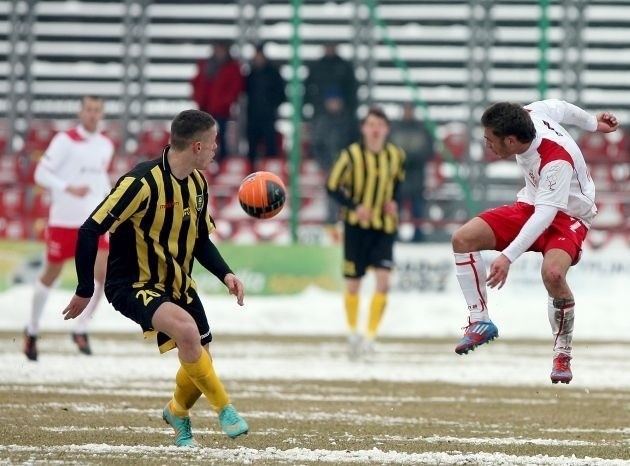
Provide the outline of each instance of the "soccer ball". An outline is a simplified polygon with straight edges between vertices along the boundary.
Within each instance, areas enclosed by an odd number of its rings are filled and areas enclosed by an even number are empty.
[[[240,185],[238,193],[238,198],[241,206],[246,213],[250,216],[261,219],[265,219],[273,217],[281,211],[286,201],[286,191],[285,186],[281,179],[276,175],[267,171],[259,171],[250,174],[244,178]]]

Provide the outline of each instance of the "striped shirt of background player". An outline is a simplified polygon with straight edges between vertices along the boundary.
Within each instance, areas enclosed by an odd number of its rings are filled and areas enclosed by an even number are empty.
[[[334,197],[342,206],[342,216],[344,221],[352,226],[360,223],[354,210],[360,203],[372,209],[372,217],[368,227],[377,230],[382,230],[387,233],[393,233],[397,230],[398,218],[397,214],[385,214],[382,208],[386,202],[396,199],[405,175],[404,169],[405,153],[403,149],[391,143],[387,143],[382,151],[376,154],[368,150],[360,143],[354,143],[342,151],[332,169],[327,182],[327,187]]]

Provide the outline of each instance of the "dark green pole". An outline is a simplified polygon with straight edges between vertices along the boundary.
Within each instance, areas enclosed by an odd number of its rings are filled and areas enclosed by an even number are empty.
[[[541,100],[545,99],[547,94],[548,88],[547,75],[549,66],[548,59],[548,54],[549,42],[548,38],[549,22],[549,0],[539,0],[540,10],[539,31],[540,29],[539,50],[540,56],[538,65],[539,75],[538,87],[539,95]]]
[[[299,77],[299,69],[301,65],[300,50],[300,30],[301,19],[300,14],[301,0],[292,0],[292,36],[291,40],[292,52],[291,64],[292,72],[292,77],[290,83],[290,92],[292,107],[292,136],[289,168],[290,170],[290,204],[291,210],[290,225],[292,241],[295,244],[298,240],[298,216],[300,205],[300,194],[298,185],[301,154],[302,98],[302,90]]]

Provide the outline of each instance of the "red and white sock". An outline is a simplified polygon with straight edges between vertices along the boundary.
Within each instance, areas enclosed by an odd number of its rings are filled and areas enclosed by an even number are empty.
[[[471,322],[484,321],[490,321],[487,305],[486,268],[480,252],[472,252],[470,253],[454,253],[456,269],[456,275],[469,309]]]
[[[550,296],[548,299],[548,315],[554,337],[554,354],[557,355],[561,353],[570,356],[572,348],[572,338],[574,326],[574,310],[575,304],[573,298],[563,299],[554,298]]]

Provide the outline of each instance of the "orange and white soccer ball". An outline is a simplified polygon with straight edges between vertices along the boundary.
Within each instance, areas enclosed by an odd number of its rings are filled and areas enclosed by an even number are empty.
[[[286,189],[282,180],[276,174],[266,171],[259,171],[250,174],[244,178],[239,187],[238,196],[240,204],[244,211],[250,216],[261,219],[265,219],[273,217],[281,211],[286,201]]]

